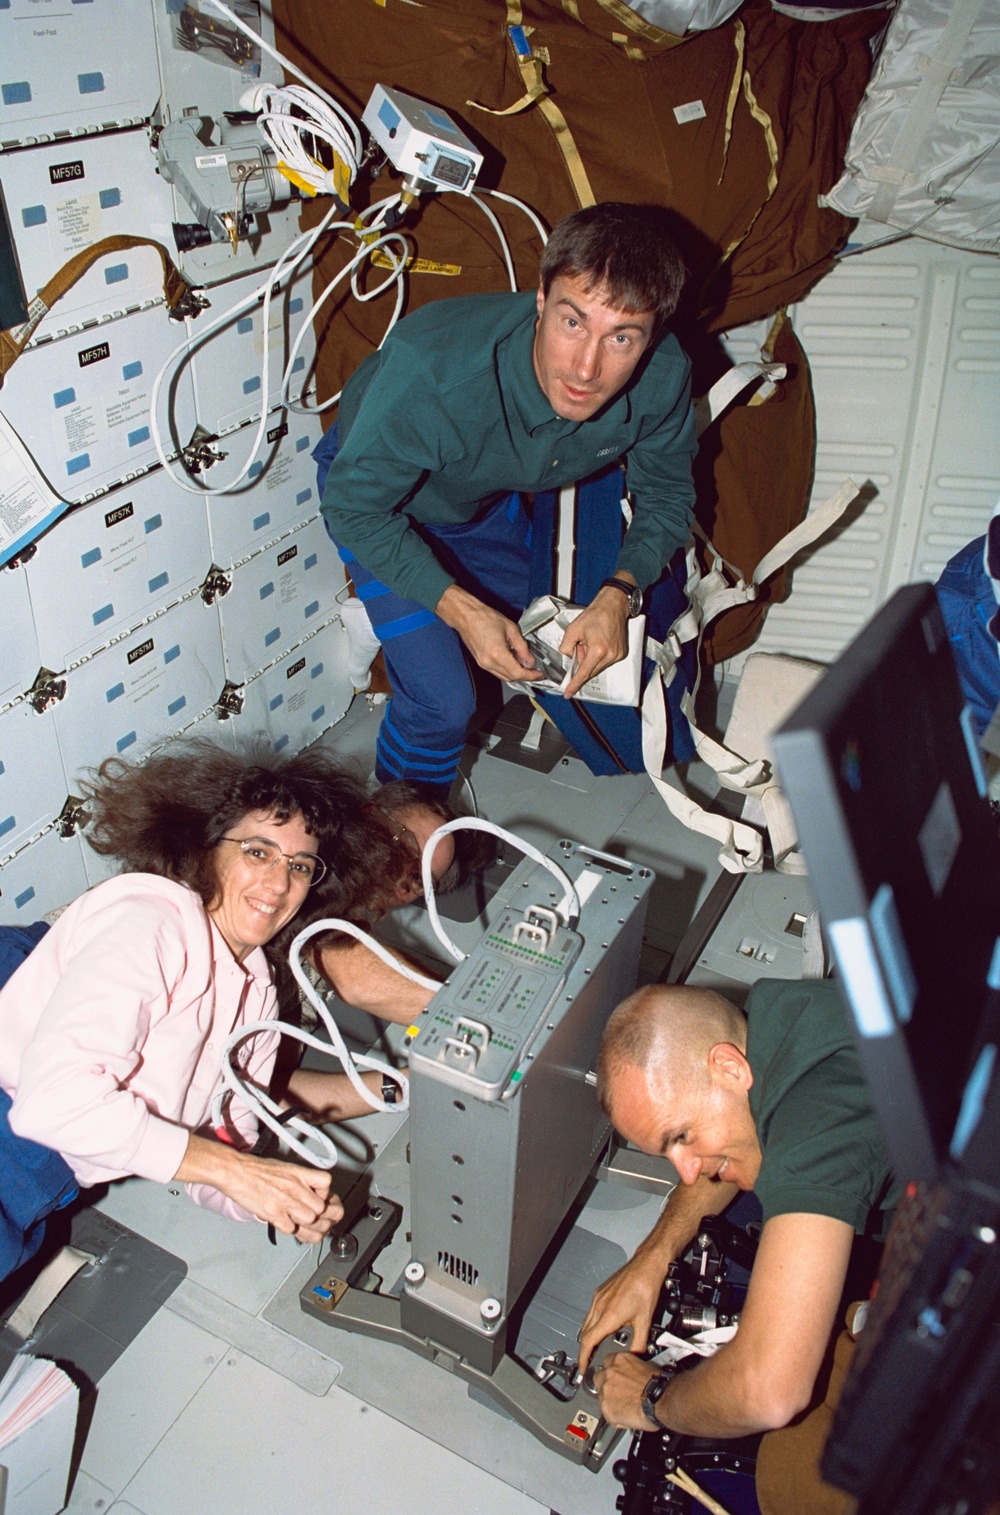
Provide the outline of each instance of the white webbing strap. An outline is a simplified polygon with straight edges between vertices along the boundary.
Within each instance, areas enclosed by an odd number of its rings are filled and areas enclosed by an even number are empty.
[[[721,815],[709,813],[688,796],[661,777],[667,739],[666,707],[661,676],[654,672],[645,689],[641,710],[643,759],[648,774],[655,788],[673,815],[690,830],[711,837],[720,844],[719,862],[730,872],[761,871],[763,864],[763,838],[754,828]]]
[[[760,401],[766,398],[774,391],[777,382],[786,377],[787,369],[785,364],[762,361],[747,361],[733,366],[715,383],[707,394],[694,402],[696,433],[699,438],[706,428],[715,421],[742,391],[757,380],[763,378],[765,382],[759,393]]]
[[[31,1337],[40,1318],[73,1277],[86,1265],[95,1263],[95,1257],[76,1248],[66,1245],[58,1252],[37,1277],[24,1297],[5,1323],[10,1329],[25,1342]]]
[[[682,698],[681,709],[687,720],[698,757],[716,772],[721,785],[757,801],[759,818],[768,831],[777,870],[790,874],[805,873],[805,865],[795,849],[796,835],[790,811],[765,760],[746,760],[700,730],[696,722],[694,704],[700,676],[700,648],[705,629],[720,613],[734,605],[755,601],[761,585],[803,549],[831,528],[858,495],[858,486],[848,478],[834,494],[777,543],[759,562],[748,583],[703,537],[712,556],[712,569],[698,582],[688,576],[689,608],[678,617],[663,644],[647,638],[646,650],[657,666],[644,691],[642,706],[642,752],[647,773],[674,816],[691,830],[717,838],[721,842],[720,863],[731,872],[762,870],[763,838],[753,825],[709,813],[662,778],[668,736],[665,689],[672,682],[682,643],[697,639],[695,684]],[[724,566],[738,578],[735,585],[727,584]]]

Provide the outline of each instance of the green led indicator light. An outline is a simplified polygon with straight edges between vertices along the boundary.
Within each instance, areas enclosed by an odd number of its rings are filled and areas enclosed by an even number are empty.
[[[520,1071],[515,1071],[511,1076],[511,1083],[515,1083],[521,1080],[522,1075]]]

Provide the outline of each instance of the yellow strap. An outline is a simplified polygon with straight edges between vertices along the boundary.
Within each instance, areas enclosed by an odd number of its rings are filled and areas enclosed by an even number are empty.
[[[728,149],[731,138],[734,115],[743,73],[745,50],[745,27],[741,21],[736,21],[734,40],[736,55],[736,62],[727,103],[723,143],[722,168],[717,182],[721,185],[728,159]]]
[[[513,115],[536,103],[552,130],[564,159],[577,200],[581,207],[594,205],[596,200],[580,154],[570,129],[560,109],[550,97],[543,73],[543,63],[550,60],[545,48],[533,49],[529,55],[521,54],[511,38],[519,71],[527,88],[527,93],[512,105],[502,110],[493,109],[471,100],[466,101],[467,106],[498,116]],[[507,0],[507,31],[521,26],[522,13],[520,0]]]
[[[577,0],[562,0],[562,4],[563,8],[570,17],[582,25],[582,23]]]
[[[622,48],[628,57],[635,61],[646,61],[646,56],[641,49],[631,43],[627,35],[613,31],[611,39],[614,43]]]
[[[547,95],[539,100],[539,108],[548,121],[564,158],[577,200],[581,208],[596,205],[596,200],[585,167],[571,131],[561,111],[552,99]]]
[[[770,115],[759,105],[754,94],[748,70],[743,73],[743,86],[744,94],[753,117],[763,128],[771,165],[768,182],[767,199],[772,196],[777,186],[779,154]]]

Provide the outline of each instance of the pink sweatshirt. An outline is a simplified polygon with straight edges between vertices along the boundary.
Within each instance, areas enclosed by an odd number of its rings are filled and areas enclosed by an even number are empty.
[[[97,885],[71,904],[0,992],[0,1083],[13,1100],[9,1123],[14,1132],[60,1152],[83,1187],[135,1174],[164,1184],[174,1177],[185,1153],[188,1134],[207,1125],[225,1039],[237,1025],[276,1017],[276,998],[266,957],[256,948],[240,966],[192,889],[151,874],[126,874]],[[266,1088],[273,1068],[278,1038],[268,1033],[243,1044],[238,1057],[252,1081]],[[248,1212],[207,1185],[190,1185],[189,1191],[198,1203],[235,1218],[250,1219]],[[228,1117],[248,1147],[257,1137],[256,1119],[243,1103],[233,1098]]]

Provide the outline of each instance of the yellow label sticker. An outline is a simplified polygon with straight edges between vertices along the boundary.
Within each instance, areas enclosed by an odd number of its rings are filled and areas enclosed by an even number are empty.
[[[408,271],[412,273],[427,273],[448,276],[457,276],[461,274],[461,265],[443,263],[425,259],[408,257],[405,264]],[[372,264],[381,268],[391,269],[394,265],[392,261],[382,248],[378,248],[371,255]]]

